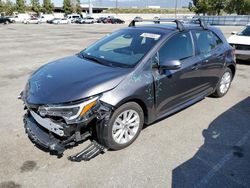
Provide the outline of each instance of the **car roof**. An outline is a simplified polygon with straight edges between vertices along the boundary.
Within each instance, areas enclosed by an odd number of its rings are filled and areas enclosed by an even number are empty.
[[[132,28],[139,28],[152,31],[156,31],[164,33],[169,33],[174,31],[178,31],[177,27],[175,23],[169,22],[169,23],[151,24],[138,24],[138,22],[135,26],[129,27]],[[186,31],[191,30],[199,30],[203,28],[198,24],[183,24],[184,27]],[[216,27],[208,26],[207,25],[207,29],[216,32],[218,29]]]

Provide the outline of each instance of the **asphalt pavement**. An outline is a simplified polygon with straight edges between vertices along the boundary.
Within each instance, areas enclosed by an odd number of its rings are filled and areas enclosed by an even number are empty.
[[[250,187],[250,78],[250,62],[245,62],[237,65],[237,71],[230,90],[225,97],[218,99],[209,97],[165,119],[151,125],[144,129],[137,140],[128,148],[118,151],[109,151],[88,162],[75,163],[68,160],[67,156],[74,154],[88,145],[88,141],[72,149],[67,150],[62,158],[52,156],[33,145],[27,137],[24,131],[22,119],[24,112],[22,102],[16,98],[24,87],[29,75],[39,67],[53,60],[77,53],[101,37],[127,25],[104,25],[100,24],[90,25],[49,25],[45,24],[37,25],[9,24],[11,25],[0,25],[1,40],[0,45],[0,149],[0,188],[13,187],[13,188],[56,187],[62,188],[67,187],[77,188],[94,187],[160,187],[164,188],[169,187],[177,188],[184,187],[225,187],[229,188]],[[222,29],[226,36],[230,35],[231,31],[239,31],[241,27],[224,27]]]

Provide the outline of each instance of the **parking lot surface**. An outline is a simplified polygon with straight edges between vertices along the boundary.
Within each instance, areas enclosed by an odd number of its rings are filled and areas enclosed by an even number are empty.
[[[250,76],[250,63],[237,64],[237,71],[229,93],[223,98],[217,99],[208,97],[203,100],[180,112],[149,126],[142,131],[138,139],[128,148],[118,151],[109,151],[88,162],[73,163],[67,160],[67,156],[74,154],[88,145],[89,141],[66,151],[63,157],[59,159],[39,149],[32,144],[24,132],[22,117],[24,113],[22,102],[17,99],[18,94],[22,91],[28,77],[34,70],[50,61],[77,53],[101,37],[113,31],[127,25],[49,25],[45,24],[33,25],[14,24],[5,26],[0,24],[1,39],[0,46],[0,135],[0,188],[5,187],[107,187],[232,187],[249,187],[250,183]],[[227,36],[234,30],[239,31],[241,27],[224,27],[222,29]]]

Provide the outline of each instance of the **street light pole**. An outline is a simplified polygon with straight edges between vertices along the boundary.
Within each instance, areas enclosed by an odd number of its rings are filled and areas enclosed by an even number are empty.
[[[118,14],[118,0],[116,0],[116,14]]]
[[[177,0],[175,0],[175,17],[177,20]]]
[[[89,0],[89,14],[91,17],[93,12],[92,5],[92,0]]]

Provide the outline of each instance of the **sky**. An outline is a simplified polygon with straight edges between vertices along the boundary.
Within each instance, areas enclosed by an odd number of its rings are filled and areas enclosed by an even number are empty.
[[[171,8],[175,7],[175,0],[117,0],[118,4],[118,7],[144,7],[148,5],[151,6],[160,6],[163,8]],[[116,0],[92,0],[94,6],[98,6],[111,7],[115,7],[116,3]],[[177,3],[178,7],[187,6],[188,6],[188,3],[192,0],[177,0]],[[56,6],[62,6],[63,2],[63,0],[51,0],[54,4]],[[81,0],[79,1],[83,4],[88,4],[88,1],[90,0]],[[26,0],[27,3],[31,2],[29,1],[31,0]],[[40,0],[41,5],[42,3],[42,1],[44,0]],[[14,1],[16,0],[12,0]]]

